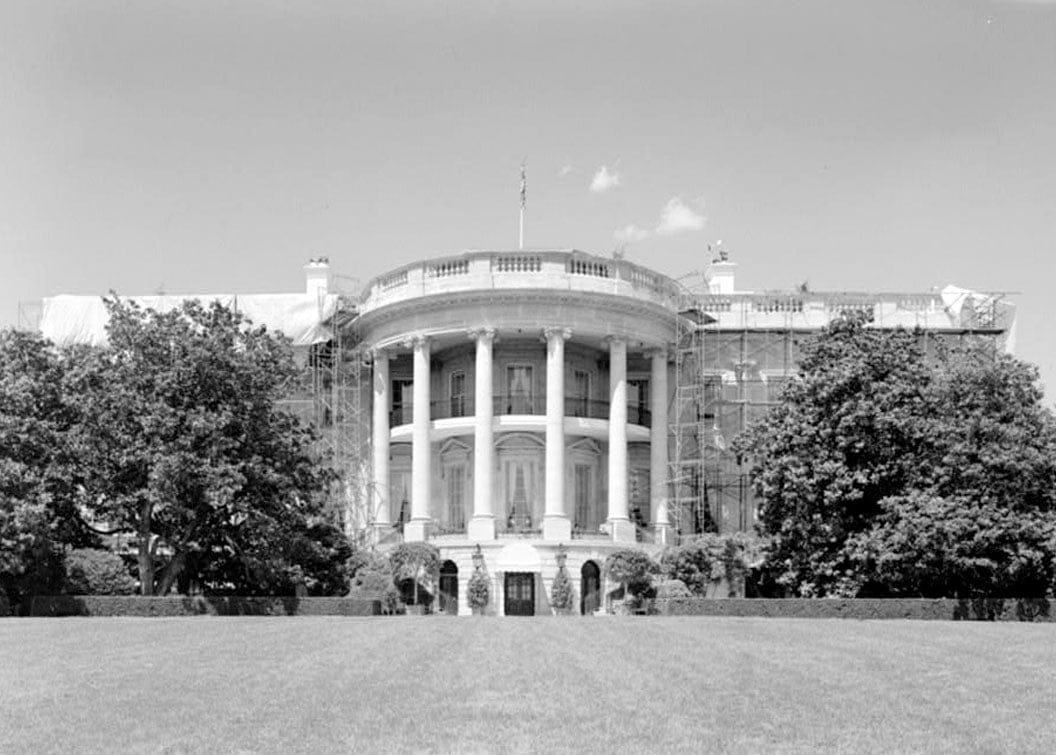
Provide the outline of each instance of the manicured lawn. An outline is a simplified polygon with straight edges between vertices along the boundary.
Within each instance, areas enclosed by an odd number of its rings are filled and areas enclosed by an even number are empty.
[[[928,622],[690,618],[516,619],[425,617],[387,618],[195,618],[181,619],[0,619],[0,750],[7,751],[521,751],[814,751],[1052,751],[1056,746],[1056,625]]]

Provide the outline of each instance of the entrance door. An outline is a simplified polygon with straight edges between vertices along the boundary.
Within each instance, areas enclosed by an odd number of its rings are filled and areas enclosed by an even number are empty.
[[[580,607],[582,615],[591,615],[600,607],[600,572],[596,564],[592,561],[586,561],[581,570],[581,603]]]
[[[535,578],[533,573],[523,573],[512,572],[506,573],[504,582],[505,588],[504,613],[508,616],[533,616],[535,600]]]
[[[452,561],[448,560],[441,566],[439,582],[439,612],[456,616],[458,612],[458,594],[459,590],[457,566]]]

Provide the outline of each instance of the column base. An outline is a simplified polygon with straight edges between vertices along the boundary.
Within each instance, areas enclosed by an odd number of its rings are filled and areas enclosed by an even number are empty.
[[[413,519],[405,523],[404,528],[403,538],[405,542],[421,542],[427,540],[429,523],[430,525],[430,520],[426,519]]]
[[[609,519],[608,523],[612,537],[613,542],[628,543],[633,543],[637,541],[637,533],[635,525],[628,519],[624,518],[622,519]]]
[[[673,527],[668,523],[654,523],[655,543],[661,545],[671,545],[675,544],[675,535]]]
[[[467,535],[468,539],[473,541],[494,540],[496,529],[494,516],[487,516],[473,516],[469,521],[467,529]]]
[[[566,542],[571,540],[571,521],[567,516],[561,515],[544,516],[542,530],[543,540],[550,541]]]

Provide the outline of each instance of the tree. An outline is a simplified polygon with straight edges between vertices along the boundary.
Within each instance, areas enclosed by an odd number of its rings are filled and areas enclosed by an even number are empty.
[[[604,573],[608,579],[621,584],[625,600],[633,596],[640,597],[651,587],[651,577],[659,572],[659,565],[644,552],[634,549],[621,549],[608,554],[604,566]]]
[[[419,582],[422,577],[430,578],[438,574],[440,566],[440,557],[439,550],[431,544],[423,542],[405,543],[397,544],[390,552],[389,557],[392,572],[397,583],[409,580],[412,582],[413,596],[413,605],[419,605]]]
[[[276,404],[298,374],[288,339],[251,325],[243,316],[215,302],[208,306],[189,300],[178,309],[163,314],[113,297],[107,299],[109,347],[78,350],[65,376],[65,393],[75,398],[76,416],[68,432],[70,448],[78,461],[84,511],[107,532],[130,533],[134,539],[141,593],[166,595],[179,578],[245,591],[287,591],[318,569],[317,553],[305,560],[301,542],[321,543],[315,522],[331,475],[313,452],[313,432]]]
[[[33,593],[58,591],[62,580],[62,552],[65,545],[87,545],[93,542],[91,535],[78,526],[73,506],[76,496],[75,480],[65,442],[65,432],[71,419],[61,389],[64,366],[62,358],[39,334],[0,329],[0,590],[18,604]]]
[[[1018,543],[1015,521],[1048,521],[1053,509],[1056,474],[1056,434],[1052,415],[1041,406],[1036,370],[984,345],[953,349],[939,348],[926,357],[919,332],[873,330],[861,317],[836,320],[804,349],[799,375],[786,389],[781,403],[737,440],[734,448],[749,459],[752,482],[761,500],[760,525],[770,539],[768,568],[777,581],[799,595],[939,594],[965,590],[970,582],[980,589],[1012,589],[1016,582],[980,580],[964,570],[929,584],[914,578],[895,578],[894,557],[901,553],[906,564],[914,546],[898,534],[929,521],[929,545],[951,556],[949,515],[956,510],[964,523],[992,519],[998,525],[995,542]],[[974,529],[966,524],[956,537],[968,536]],[[943,563],[966,565],[959,556]]]

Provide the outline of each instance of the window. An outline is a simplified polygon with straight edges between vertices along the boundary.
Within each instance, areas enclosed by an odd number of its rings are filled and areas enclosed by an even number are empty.
[[[592,532],[597,531],[600,523],[598,520],[596,508],[593,504],[592,495],[592,466],[577,463],[574,467],[574,499],[575,503],[574,526],[577,530]]]
[[[462,417],[466,416],[465,396],[466,382],[466,377],[465,372],[453,372],[450,377],[450,417]]]
[[[405,378],[396,378],[391,381],[392,391],[392,407],[390,425],[394,426],[411,423],[413,420],[412,416],[413,394],[413,380]]]
[[[578,417],[590,417],[590,412],[589,400],[590,398],[590,373],[582,370],[574,370],[573,377],[570,412],[571,416]]]
[[[627,384],[628,422],[639,425],[649,425],[649,379],[628,379]]]
[[[447,525],[452,529],[460,531],[465,529],[465,513],[466,467],[462,464],[448,466],[447,471]]]
[[[507,370],[506,393],[506,414],[532,414],[532,367],[528,365],[508,365]]]

